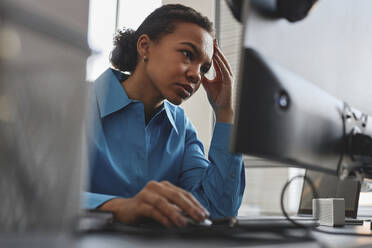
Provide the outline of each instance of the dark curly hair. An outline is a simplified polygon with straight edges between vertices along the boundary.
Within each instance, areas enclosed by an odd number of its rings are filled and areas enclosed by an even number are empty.
[[[176,23],[180,21],[196,24],[201,27],[213,36],[214,36],[214,31],[212,22],[207,18],[192,8],[179,4],[168,4],[158,8],[151,13],[141,24],[136,31],[124,28],[118,31],[114,38],[114,47],[110,56],[110,61],[114,68],[124,72],[133,72],[136,67],[138,59],[137,48],[137,39],[143,34],[147,34],[151,40],[156,41],[160,40],[163,35],[172,33],[175,29]]]

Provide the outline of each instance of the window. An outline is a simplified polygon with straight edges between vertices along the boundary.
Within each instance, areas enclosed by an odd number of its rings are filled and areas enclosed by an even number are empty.
[[[94,81],[106,68],[110,66],[109,55],[112,49],[112,42],[117,28],[127,27],[128,28],[136,29],[147,15],[151,13],[154,9],[161,6],[161,0],[139,0],[135,1],[123,0],[109,0],[105,1],[99,0],[90,0],[89,14],[88,43],[93,52],[93,53],[89,58],[87,62],[87,81]]]

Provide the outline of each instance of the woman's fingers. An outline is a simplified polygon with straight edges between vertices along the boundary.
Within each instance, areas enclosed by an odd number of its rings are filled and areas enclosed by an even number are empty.
[[[151,218],[157,221],[167,227],[171,227],[173,226],[172,222],[169,218],[156,208],[149,204],[144,203],[140,205],[138,210],[144,218],[145,217]]]
[[[224,76],[223,69],[221,66],[221,60],[215,55],[213,59],[213,62],[216,73],[216,78],[214,79],[219,80],[217,79],[221,80],[224,80]]]
[[[159,182],[149,182],[139,196],[141,200],[150,205],[159,212],[170,220],[177,226],[185,226],[187,222],[186,218],[182,215],[182,211],[186,213],[195,220],[200,221],[204,220],[207,216],[205,213],[204,208],[195,200],[190,200],[190,197],[185,193],[188,193],[175,186],[167,182],[157,183]]]
[[[198,202],[194,202],[190,201],[188,197],[186,196],[186,192],[183,190],[173,185],[168,182],[161,182],[163,183],[159,183],[159,193],[169,201],[172,203],[176,204],[181,210],[187,214],[192,218],[198,221],[202,221],[208,216],[206,216],[204,211],[202,210],[203,208]]]
[[[191,202],[190,203],[197,211],[197,213],[195,213],[199,216],[201,215],[203,219],[201,220],[204,220],[204,218],[209,216],[209,212],[198,202],[192,194],[188,192],[181,188],[177,187],[166,181],[163,181],[162,184],[170,189],[172,189],[178,192],[179,192],[180,196],[187,198],[181,200],[186,200],[186,199]]]
[[[227,78],[231,78],[232,76],[231,70],[225,59],[221,53],[217,52],[216,51],[214,58],[214,59],[219,67],[222,75],[223,76],[223,80],[226,80]]]
[[[223,63],[222,63],[230,74],[231,77],[233,74],[229,64],[227,60],[220,49],[219,48],[217,44],[215,42],[215,55],[219,57],[221,59]]]
[[[213,58],[213,64],[216,74],[214,79],[210,80],[206,78],[204,78],[204,81],[207,83],[211,83],[219,81],[225,82],[226,79],[233,76],[231,69],[226,59],[216,44],[215,43],[215,48]]]
[[[152,192],[148,192],[143,198],[144,202],[153,208],[153,210],[162,214],[162,215],[167,217],[171,222],[177,226],[181,227],[186,225],[187,223],[186,219],[183,216],[179,208],[176,207],[170,202],[167,199],[160,195]],[[151,217],[153,216],[148,216]]]
[[[114,213],[116,219],[122,222],[129,224],[136,224],[144,217],[152,218],[167,227],[171,227],[173,225],[171,220],[169,219],[167,215],[163,213],[156,208],[139,197],[138,196],[142,193],[140,192],[136,197],[132,198],[115,198],[104,203],[99,209],[110,211]]]

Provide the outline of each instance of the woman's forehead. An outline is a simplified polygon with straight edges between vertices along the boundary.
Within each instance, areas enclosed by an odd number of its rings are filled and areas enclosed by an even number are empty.
[[[213,38],[211,34],[207,31],[201,27],[196,24],[190,23],[177,23],[174,32],[166,36],[168,38],[180,44],[190,43],[194,45],[198,49],[200,53],[210,58],[211,60],[213,53]]]

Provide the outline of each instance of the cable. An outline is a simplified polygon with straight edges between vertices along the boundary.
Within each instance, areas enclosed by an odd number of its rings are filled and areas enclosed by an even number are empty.
[[[313,198],[319,198],[318,194],[316,191],[313,183],[307,176],[303,175],[298,175],[294,177],[287,181],[282,190],[281,195],[280,201],[281,209],[283,214],[286,218],[289,221],[293,224],[302,228],[308,228],[308,227],[297,222],[290,218],[288,214],[285,210],[284,205],[284,195],[286,190],[291,183],[296,179],[301,179],[303,178],[309,185],[311,189],[313,194]]]
[[[293,219],[290,218],[284,207],[284,196],[285,192],[288,187],[295,179],[302,178],[303,178],[305,182],[306,180],[310,186],[312,190],[313,196],[315,198],[319,198],[314,186],[314,185],[310,178],[309,178],[305,175],[299,175],[294,177],[287,181],[282,190],[281,195],[280,201],[281,207],[282,212],[288,221],[301,228],[303,228],[307,230],[308,231],[315,231],[321,233],[336,235],[358,236],[365,237],[372,237],[372,234],[359,234],[355,233],[339,232],[334,232],[330,231],[322,230],[316,227],[308,227],[297,222]]]

